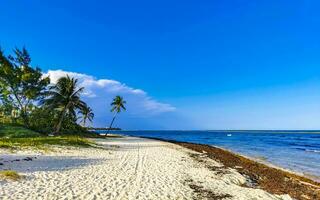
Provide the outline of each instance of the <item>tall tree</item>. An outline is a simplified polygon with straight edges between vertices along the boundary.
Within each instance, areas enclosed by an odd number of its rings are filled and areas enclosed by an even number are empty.
[[[83,127],[87,126],[86,125],[86,123],[87,121],[92,122],[93,118],[94,118],[94,114],[92,110],[89,106],[87,106],[83,108],[78,112],[83,116],[81,116],[82,118],[80,122],[82,123]]]
[[[126,100],[125,102],[121,96],[116,96],[113,100],[111,104],[112,108],[111,107],[111,112],[115,113],[114,114],[113,118],[109,127],[109,131],[111,129],[115,119],[118,113],[119,114],[123,109],[125,112],[126,108],[125,109]]]
[[[55,85],[51,86],[47,94],[47,98],[42,101],[44,105],[50,107],[48,108],[57,109],[60,113],[58,119],[55,126],[55,130],[53,133],[54,135],[59,133],[61,128],[62,123],[67,114],[69,118],[76,118],[76,111],[82,110],[87,107],[86,103],[81,100],[80,96],[84,89],[84,87],[78,87],[78,80],[74,78],[70,78],[69,76],[65,76],[60,78]]]
[[[5,56],[3,51],[0,48],[0,85],[1,95],[2,101],[10,102],[13,108],[19,110],[25,126],[29,127],[29,118],[30,108],[34,107],[37,103],[43,96],[44,92],[50,81],[49,77],[44,77],[39,67],[35,68],[30,66],[31,60],[30,56],[28,52],[25,48],[20,49],[16,48],[14,51],[14,55]]]

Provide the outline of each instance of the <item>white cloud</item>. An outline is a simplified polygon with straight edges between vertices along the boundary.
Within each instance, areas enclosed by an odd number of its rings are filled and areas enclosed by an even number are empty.
[[[80,86],[86,87],[83,96],[85,100],[94,111],[97,118],[103,119],[106,115],[110,115],[109,111],[110,109],[110,103],[113,97],[117,95],[123,96],[127,103],[127,115],[131,115],[135,116],[142,117],[164,113],[174,111],[176,108],[169,104],[163,103],[156,100],[152,98],[144,91],[140,89],[136,89],[128,86],[120,82],[115,80],[105,79],[98,79],[90,75],[73,72],[69,72],[61,70],[50,70],[44,75],[50,77],[52,83],[56,83],[59,78],[68,75],[77,78],[79,81]]]

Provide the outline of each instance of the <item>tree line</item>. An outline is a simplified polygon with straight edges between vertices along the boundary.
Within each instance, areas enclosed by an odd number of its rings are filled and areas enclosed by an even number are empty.
[[[57,83],[54,84],[50,83],[50,77],[44,76],[40,68],[31,66],[31,58],[29,52],[24,48],[21,49],[15,48],[12,55],[6,55],[0,48],[0,115],[2,122],[9,122],[19,124],[31,129],[41,132],[56,135],[62,133],[68,133],[78,131],[86,131],[85,128],[88,122],[93,122],[94,114],[91,108],[82,100],[81,95],[85,88],[79,86],[78,80],[67,75],[58,79]],[[122,110],[126,110],[125,105],[126,103],[121,96],[116,96],[111,103],[111,110],[114,114],[110,127],[110,129],[117,115]]]

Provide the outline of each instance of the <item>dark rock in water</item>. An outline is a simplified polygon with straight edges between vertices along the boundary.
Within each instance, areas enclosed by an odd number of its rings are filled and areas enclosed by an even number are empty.
[[[3,163],[0,163],[0,165],[3,165]]]
[[[12,160],[11,162],[20,161],[20,159],[14,159],[16,160]]]
[[[34,160],[30,157],[27,157],[22,160],[26,161],[30,161]]]

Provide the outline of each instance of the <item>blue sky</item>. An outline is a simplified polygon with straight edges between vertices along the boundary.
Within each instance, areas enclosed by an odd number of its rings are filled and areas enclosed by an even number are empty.
[[[319,1],[302,1],[294,0],[288,1],[173,1],[76,1],[39,1],[0,0],[1,10],[0,46],[9,54],[13,47],[26,45],[32,56],[34,65],[38,65],[46,72],[50,70],[59,70],[78,73],[91,80],[114,80],[123,86],[119,91],[124,97],[128,96],[131,101],[128,112],[120,116],[117,125],[129,129],[320,129],[320,26]],[[104,96],[87,98],[98,113],[95,123],[98,126],[106,126],[110,116],[106,108],[113,94],[109,88],[97,89],[97,83],[90,91],[101,96],[103,92],[110,92]],[[134,89],[144,91],[135,95]],[[137,113],[138,108],[143,111]]]

